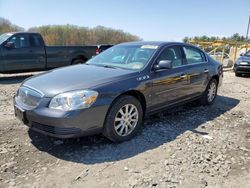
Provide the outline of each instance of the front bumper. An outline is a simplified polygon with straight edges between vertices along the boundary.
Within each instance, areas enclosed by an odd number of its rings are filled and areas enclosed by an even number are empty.
[[[234,67],[234,71],[237,73],[246,74],[250,74],[250,65],[235,65]]]
[[[40,133],[55,137],[62,138],[67,138],[84,136],[99,133],[102,131],[104,120],[105,122],[105,117],[108,110],[109,106],[100,101],[95,103],[91,108],[79,110],[68,112],[61,111],[48,108],[48,106],[50,99],[44,97],[41,102],[35,109],[31,110],[26,110],[16,103],[15,98],[14,99],[15,116],[19,119],[31,129]]]

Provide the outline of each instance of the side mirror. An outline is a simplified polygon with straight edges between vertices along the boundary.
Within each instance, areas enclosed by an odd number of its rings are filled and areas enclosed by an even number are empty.
[[[14,43],[12,42],[7,42],[5,45],[6,48],[10,48],[10,49],[15,47]]]
[[[168,60],[161,60],[158,64],[154,66],[154,69],[155,71],[163,69],[172,69],[173,66],[172,63],[173,65],[172,61]]]

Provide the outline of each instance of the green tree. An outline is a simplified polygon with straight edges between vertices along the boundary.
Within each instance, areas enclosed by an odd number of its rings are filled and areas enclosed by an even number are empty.
[[[31,27],[28,31],[38,32],[42,35],[47,45],[82,45],[105,44],[115,44],[123,42],[143,40],[141,38],[135,35],[120,30],[109,28],[102,26],[98,26],[94,28],[82,27],[66,24],[68,25],[49,25],[37,27]],[[21,27],[14,25],[9,21],[3,18],[0,18],[0,34],[7,32],[19,31],[23,31],[25,30]]]
[[[49,26],[34,27],[29,29],[29,31],[39,32],[43,36],[46,43],[46,44],[51,45],[81,45],[104,44],[115,44],[123,42],[134,41],[142,40],[139,37],[123,31],[105,27],[103,26],[98,26],[94,28],[91,29],[86,27],[80,27],[73,25],[47,25]]]
[[[201,36],[196,36],[189,38],[187,37],[183,38],[183,40],[184,42],[191,41],[191,40],[197,42],[212,42],[221,40],[224,41],[231,41],[244,42],[246,40],[245,37],[237,33],[233,34],[232,36],[228,37],[223,37],[211,36],[209,37],[205,35]],[[250,42],[250,39],[248,39],[248,42]]]

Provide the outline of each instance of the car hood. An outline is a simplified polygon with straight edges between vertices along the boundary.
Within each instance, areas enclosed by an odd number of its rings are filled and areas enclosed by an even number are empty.
[[[242,56],[240,57],[239,57],[237,61],[245,61],[250,62],[250,57],[246,56]]]
[[[98,66],[90,65],[76,65],[63,68],[55,69],[51,71],[32,77],[24,81],[22,85],[28,87],[32,88],[43,93],[45,97],[52,97],[60,93],[74,90],[83,89],[89,89],[105,84],[135,75],[135,72],[131,70],[108,68]]]

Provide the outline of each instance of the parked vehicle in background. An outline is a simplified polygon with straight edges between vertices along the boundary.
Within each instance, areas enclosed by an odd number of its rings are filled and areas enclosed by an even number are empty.
[[[222,65],[208,56],[205,52],[194,46],[183,43],[151,42],[131,42],[114,46],[82,65],[77,65],[53,70],[37,76],[32,77],[23,82],[16,94],[14,103],[15,107],[15,115],[32,129],[39,132],[53,136],[65,138],[66,137],[73,137],[98,133],[102,133],[112,141],[119,142],[127,140],[131,138],[135,135],[142,123],[144,117],[162,110],[194,100],[198,100],[204,105],[209,105],[213,103],[217,94],[217,89],[221,82],[223,74]]]
[[[237,60],[234,65],[234,69],[236,77],[237,76],[241,76],[243,74],[250,74],[250,50],[248,51],[244,54],[241,54],[241,55]]]
[[[217,53],[213,53],[209,54],[210,56],[216,60],[218,59],[222,59],[223,56],[223,59],[229,59],[229,54],[228,53],[224,53],[224,54],[221,52],[215,52]]]
[[[97,45],[96,51],[96,55],[97,55],[109,48],[113,46],[114,45],[104,44],[100,44],[102,45]]]
[[[17,73],[29,71],[37,71],[46,70],[59,67],[75,64],[85,63],[89,59],[98,54],[102,51],[112,46],[113,45],[103,45],[81,46],[46,46],[42,37],[39,33],[25,32],[19,32],[15,33],[5,33],[0,36],[0,73]]]
[[[210,56],[211,57],[217,61],[222,63],[224,67],[228,67],[229,64],[230,66],[230,61],[229,54],[227,53],[220,52],[217,52],[209,54]],[[232,64],[231,65],[232,67]]]

